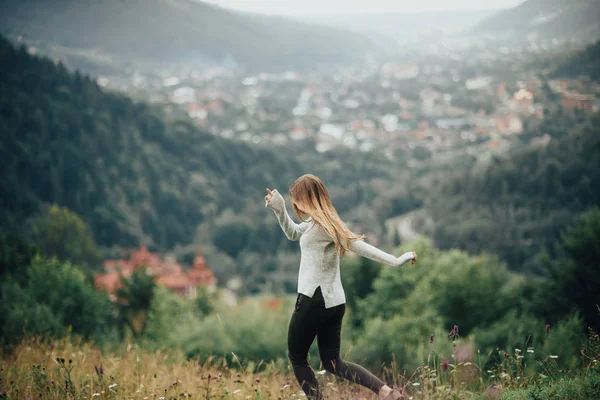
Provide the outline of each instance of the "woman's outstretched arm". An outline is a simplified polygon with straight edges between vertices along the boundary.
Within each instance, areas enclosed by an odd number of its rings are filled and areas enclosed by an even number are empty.
[[[290,217],[285,206],[285,200],[275,188],[272,192],[268,189],[266,190],[270,193],[265,198],[265,206],[273,210],[286,237],[290,240],[299,240],[302,234],[305,232],[309,225],[309,223],[304,222],[300,224],[295,224]]]
[[[411,260],[415,262],[417,258],[416,252],[408,252],[399,257],[396,257],[377,248],[361,240],[356,240],[349,243],[348,249],[363,257],[397,268],[401,267]]]

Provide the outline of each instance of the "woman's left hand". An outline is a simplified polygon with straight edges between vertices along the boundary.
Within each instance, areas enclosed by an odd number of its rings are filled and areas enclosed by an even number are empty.
[[[416,264],[415,263],[417,259],[417,253],[415,252],[407,252],[398,258],[398,264],[400,267],[404,265],[410,260],[412,264]]]

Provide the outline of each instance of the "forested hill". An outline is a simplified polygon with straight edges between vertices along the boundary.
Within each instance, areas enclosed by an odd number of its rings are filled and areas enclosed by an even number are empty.
[[[478,32],[485,32],[503,35],[512,35],[516,38],[525,38],[528,34],[533,33],[545,39],[575,39],[589,41],[600,38],[600,0],[527,0],[516,7],[500,12],[481,22],[473,31]]]
[[[583,50],[571,55],[564,61],[558,64],[552,72],[552,77],[570,77],[587,76],[596,82],[600,82],[600,41],[598,41],[594,44],[589,46]]]
[[[0,145],[0,232],[27,234],[26,220],[38,213],[43,205],[55,203],[78,213],[92,230],[98,243],[103,246],[133,247],[144,243],[158,250],[172,249],[174,245],[190,243],[196,236],[199,224],[212,222],[227,210],[235,215],[260,215],[259,224],[253,223],[251,236],[256,238],[256,246],[276,251],[281,241],[265,239],[263,195],[265,187],[278,188],[284,193],[294,179],[304,173],[315,173],[326,181],[340,212],[347,213],[363,203],[371,202],[371,186],[390,178],[390,163],[376,154],[345,151],[317,153],[309,142],[275,150],[223,139],[201,132],[187,120],[168,122],[162,112],[143,103],[136,103],[123,95],[104,92],[91,78],[72,73],[47,59],[32,56],[0,37],[0,126],[3,136]],[[213,230],[201,233],[204,240],[211,240]],[[267,224],[276,231],[277,225]]]
[[[553,138],[547,146],[530,149],[510,159],[493,161],[483,170],[474,170],[462,177],[451,181],[446,185],[442,193],[434,198],[428,207],[436,223],[435,239],[443,248],[461,248],[477,253],[483,250],[499,255],[506,260],[512,268],[530,270],[535,267],[535,258],[541,250],[549,250],[551,254],[561,232],[578,214],[595,205],[600,205],[600,114],[596,113],[561,138]]]
[[[0,37],[0,125],[3,137],[0,143],[0,230],[14,232],[24,227],[24,220],[37,212],[43,203],[56,203],[67,207],[82,216],[92,229],[99,243],[105,245],[137,246],[141,241],[165,250],[176,243],[190,242],[194,236],[194,230],[207,214],[215,213],[226,207],[242,208],[249,195],[260,199],[266,184],[288,184],[298,170],[293,162],[278,154],[217,138],[199,131],[186,121],[167,123],[159,112],[144,104],[138,104],[121,95],[105,93],[89,78],[69,73],[63,66],[28,55],[24,49],[16,49],[6,40]]]
[[[74,49],[99,51],[130,61],[138,60],[171,64],[180,61],[225,61],[263,70],[279,69],[291,66],[314,66],[319,63],[344,62],[351,60],[354,56],[374,51],[377,45],[361,34],[340,29],[307,24],[287,18],[233,12],[195,0],[78,0],[4,0],[0,17],[0,32],[11,37],[23,36],[25,40],[54,44]]]

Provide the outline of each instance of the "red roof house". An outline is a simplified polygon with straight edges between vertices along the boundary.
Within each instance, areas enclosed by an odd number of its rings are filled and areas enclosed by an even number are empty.
[[[162,285],[179,294],[191,297],[197,296],[197,287],[206,287],[213,291],[216,286],[217,281],[212,271],[207,266],[201,251],[195,256],[193,268],[186,270],[172,258],[162,259],[157,255],[148,251],[147,247],[143,245],[138,249],[132,252],[128,260],[104,260],[104,266],[106,273],[95,275],[95,286],[100,289],[112,294],[121,286],[121,275],[125,277],[130,276],[136,269],[146,268],[149,273],[155,276],[156,283]]]

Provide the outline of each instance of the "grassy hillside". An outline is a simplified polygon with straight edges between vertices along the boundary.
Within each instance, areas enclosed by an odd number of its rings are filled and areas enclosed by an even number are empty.
[[[51,43],[71,48],[92,50],[96,49],[132,61],[136,59],[161,63],[170,63],[182,61],[226,61],[249,67],[259,67],[265,69],[308,66],[317,63],[344,62],[375,49],[375,45],[362,35],[348,31],[311,25],[290,19],[238,13],[193,0],[131,0],[126,2],[115,0],[100,1],[86,0],[81,1],[59,0],[50,2],[38,0],[9,0],[4,2],[0,19],[0,33],[14,37],[21,35],[27,40]]]
[[[542,38],[551,39],[555,38],[564,39],[575,39],[590,41],[600,37],[600,26],[598,22],[600,18],[600,0],[528,0],[518,6],[508,10],[497,13],[479,24],[473,31],[478,32],[486,32],[504,35],[526,35],[530,33],[538,33]]]
[[[47,343],[37,340],[26,340],[9,355],[0,358],[0,378],[4,382],[1,393],[7,398],[26,396],[50,398],[74,397],[108,399],[131,398],[227,398],[292,399],[305,396],[292,374],[287,372],[287,362],[258,363],[243,367],[238,363],[203,362],[198,360],[185,360],[177,353],[161,351],[153,352],[131,345],[116,352],[102,352],[91,344],[62,341]],[[390,367],[384,377],[389,384],[402,390],[406,398],[416,398],[424,400],[443,399],[482,399],[522,400],[531,399],[548,400],[553,399],[590,400],[600,397],[600,369],[593,364],[579,374],[551,371],[540,376],[525,374],[515,366],[508,364],[497,371],[487,371],[493,375],[502,373],[502,383],[495,379],[490,382],[476,363],[452,361],[449,365],[427,361],[416,375],[408,377]],[[374,394],[367,389],[320,372],[316,374],[326,398],[344,399],[375,398]]]

